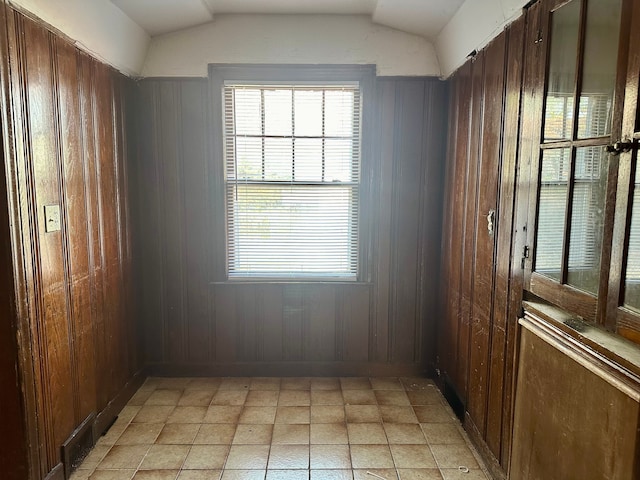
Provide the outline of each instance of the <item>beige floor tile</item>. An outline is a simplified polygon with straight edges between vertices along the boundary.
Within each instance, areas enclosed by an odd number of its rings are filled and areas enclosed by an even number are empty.
[[[388,441],[389,444],[426,444],[427,442],[422,430],[418,424],[405,424],[385,423],[384,426]]]
[[[214,392],[218,389],[221,383],[221,379],[217,377],[203,377],[192,379],[187,386],[186,389],[191,390],[196,390],[200,389],[209,391]]]
[[[342,390],[354,390],[371,389],[372,387],[370,382],[368,378],[360,377],[341,377],[340,380]]]
[[[404,391],[404,387],[398,378],[394,377],[376,377],[374,378],[370,378],[371,385],[374,390],[397,390]]]
[[[156,444],[176,444],[188,445],[192,444],[200,428],[200,424],[166,424],[163,428],[156,440]]]
[[[404,391],[386,390],[375,390],[374,392],[378,405],[406,406],[410,405],[409,399],[407,395]]]
[[[396,468],[418,468],[429,469],[438,468],[431,451],[427,445],[390,445],[391,450]]]
[[[267,445],[233,445],[230,450],[225,467],[225,469],[266,469],[270,447]]]
[[[181,423],[185,424],[188,423],[201,424],[207,412],[207,406],[177,406],[169,416],[167,419],[166,423]]]
[[[480,469],[469,470],[469,472],[459,470],[458,467],[454,469],[441,469],[444,480],[488,480],[488,478]]]
[[[388,445],[351,445],[351,455],[353,467],[354,469],[359,468],[393,468],[394,465],[390,450]]]
[[[267,470],[266,480],[309,480],[309,470]]]
[[[311,402],[310,401],[310,392],[305,390],[281,390],[278,401],[278,406],[309,406]]]
[[[344,402],[341,390],[311,390],[311,405],[344,405]]]
[[[277,377],[256,377],[251,379],[250,390],[265,391],[276,391],[280,390],[281,379]]]
[[[318,469],[310,471],[310,480],[353,480],[353,474],[352,470],[348,469]],[[366,480],[373,480],[370,478]]]
[[[117,445],[112,448],[98,465],[97,469],[101,470],[106,469],[137,469],[150,447],[149,445]]]
[[[164,423],[176,407],[174,406],[164,406],[144,405],[138,412],[131,422],[136,423]]]
[[[414,406],[413,408],[420,423],[448,423],[457,422],[457,420],[451,412],[441,404],[436,405]]]
[[[69,480],[89,480],[89,478],[93,470],[83,469],[78,469],[73,472],[69,478]]]
[[[460,427],[454,423],[422,423],[421,426],[427,440],[429,444],[435,445],[438,444],[465,444],[465,441],[459,429]]]
[[[274,445],[271,446],[267,468],[270,470],[295,469],[309,469],[309,445]]]
[[[273,445],[288,444],[292,445],[297,444],[309,444],[310,440],[310,426],[305,424],[275,424],[274,427],[272,441]]]
[[[182,470],[179,474],[177,480],[219,480],[222,474],[222,470]]]
[[[408,406],[393,406],[386,405],[378,407],[383,421],[387,423],[418,423],[418,419],[412,407]]]
[[[141,470],[180,469],[184,462],[191,447],[186,445],[152,445],[139,468]]]
[[[178,470],[138,470],[134,476],[133,475],[133,480],[175,480],[178,475]]]
[[[341,388],[340,380],[338,378],[324,377],[311,378],[311,390],[340,390]]]
[[[227,377],[222,379],[219,386],[219,390],[248,390],[251,382],[251,378],[241,377]]]
[[[245,404],[245,401],[248,394],[248,390],[220,390],[212,397],[211,405],[217,405],[228,406],[232,405],[236,406]]]
[[[245,406],[239,418],[239,423],[244,424],[274,424],[276,413],[276,407]]]
[[[138,414],[142,407],[140,406],[126,405],[118,414],[117,419],[118,421],[127,423],[133,420],[134,417]]]
[[[149,397],[145,403],[145,405],[166,405],[164,406],[173,405],[173,406],[177,405],[183,393],[183,390],[177,389],[156,389]]]
[[[310,435],[310,444],[348,444],[348,436],[346,427],[344,423],[328,423],[326,424],[311,424]]]
[[[348,445],[310,445],[310,469],[342,469],[351,468],[350,450]]]
[[[432,445],[431,449],[439,467],[442,469],[458,468],[460,465],[471,469],[478,469],[479,466],[471,450],[465,445]]]
[[[273,425],[260,424],[244,425],[242,424],[237,426],[236,432],[232,444],[271,444],[272,438]]]
[[[377,480],[377,477],[373,477],[368,473],[370,472],[374,474],[387,480],[399,480],[395,469],[358,469],[353,471],[354,476],[354,480]]]
[[[142,423],[131,423],[125,430],[116,442],[116,445],[148,445],[153,444],[163,428],[164,424]]]
[[[442,480],[442,476],[438,469],[398,469],[398,473],[401,480]]]
[[[156,377],[157,388],[162,389],[183,389],[187,387],[191,383],[193,379],[192,377]]]
[[[144,405],[151,395],[155,389],[148,389],[150,388],[145,389],[141,388],[134,394],[127,404],[127,405],[132,406],[140,406]]]
[[[108,446],[113,446],[118,439],[126,429],[128,425],[121,424],[123,425],[114,425],[98,440],[97,445]]]
[[[279,390],[250,390],[246,398],[245,402],[245,406],[277,406],[279,394]]]
[[[310,407],[306,406],[283,406],[277,408],[275,423],[298,424],[310,424]]]
[[[347,426],[348,431],[349,443],[353,445],[356,444],[382,444],[386,445],[388,442],[382,424],[378,423],[349,423]]]
[[[221,480],[264,480],[265,478],[266,472],[263,468],[262,470],[224,470]]]
[[[197,434],[193,443],[197,445],[231,445],[236,429],[236,423],[231,423],[229,424],[202,424]]]
[[[225,461],[229,452],[229,446],[225,445],[195,445],[191,447],[183,466],[183,469],[190,470],[198,470],[202,469],[211,470],[215,470],[222,469],[225,464]]]
[[[343,423],[345,420],[345,408],[342,406],[322,406],[319,405],[315,406],[311,406],[311,423]]]
[[[377,406],[373,405],[346,405],[345,408],[347,422],[352,423],[372,423],[381,421],[380,413]]]
[[[421,391],[410,391],[406,392],[407,396],[409,400],[412,405],[438,405],[442,404],[443,399],[439,392],[438,392],[436,388],[431,388]]]
[[[83,460],[81,466],[82,469],[94,469],[107,454],[111,447],[106,445],[96,445],[88,454]]]
[[[282,378],[281,385],[281,390],[310,390],[311,386],[311,379],[304,377],[294,377],[290,378]]]
[[[203,421],[205,423],[237,423],[243,407],[241,406],[227,406],[213,405],[208,408],[208,410]]]
[[[178,403],[179,406],[209,406],[211,402],[214,395],[215,390],[195,389],[188,389],[190,390],[185,390],[183,394]]]
[[[89,476],[89,480],[131,480],[134,475],[137,471],[134,469],[120,469],[116,470],[97,470]]]
[[[419,377],[401,377],[400,379],[406,391],[410,391],[427,390],[435,387],[435,382],[431,379]]]
[[[362,389],[364,390],[342,390],[343,398],[345,405],[376,405],[377,403],[374,391],[370,390]]]

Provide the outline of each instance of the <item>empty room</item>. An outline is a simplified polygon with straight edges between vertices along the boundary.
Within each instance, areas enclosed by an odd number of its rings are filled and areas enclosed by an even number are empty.
[[[629,0],[0,0],[0,114],[2,167],[0,176],[0,480],[634,480],[640,478],[640,85],[640,1]]]

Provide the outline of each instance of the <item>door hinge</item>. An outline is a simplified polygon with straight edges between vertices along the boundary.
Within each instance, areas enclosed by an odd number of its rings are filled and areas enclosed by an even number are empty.
[[[524,269],[526,260],[527,259],[530,257],[530,247],[527,245],[526,244],[523,248],[521,263],[521,268]]]
[[[543,36],[542,29],[539,29],[537,32],[536,39],[534,42],[534,44],[538,44],[542,43],[543,39]]]

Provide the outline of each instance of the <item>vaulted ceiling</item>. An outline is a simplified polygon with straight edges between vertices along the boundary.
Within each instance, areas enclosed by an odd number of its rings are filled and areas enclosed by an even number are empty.
[[[179,0],[110,0],[150,35],[154,36],[210,22],[219,14],[241,13],[262,14],[328,14],[347,15],[352,14],[369,15],[373,22],[434,40],[465,0]]]

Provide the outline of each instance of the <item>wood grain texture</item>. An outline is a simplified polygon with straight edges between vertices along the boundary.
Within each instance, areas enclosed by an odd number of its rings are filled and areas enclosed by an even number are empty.
[[[129,162],[123,96],[132,84],[110,68],[95,61],[41,24],[8,7],[2,63],[8,67],[3,134],[10,214],[19,220],[13,223],[11,233],[12,269],[17,309],[15,313],[16,328],[20,333],[20,367],[25,394],[24,417],[29,438],[31,478],[41,478],[59,471],[60,447],[74,430],[89,414],[102,411],[142,367],[131,353],[136,345],[130,278],[131,266],[127,168]],[[45,228],[44,205],[59,205],[61,230],[48,232]]]
[[[145,284],[142,289],[146,360],[157,368],[181,368],[265,362],[288,362],[321,365],[335,361],[335,365],[376,363],[427,368],[427,362],[433,366],[436,300],[440,226],[447,90],[443,82],[431,79],[379,79],[371,110],[376,128],[365,131],[363,141],[374,155],[363,159],[364,177],[371,180],[363,197],[373,199],[361,209],[373,233],[364,235],[362,242],[370,242],[372,255],[364,271],[371,272],[371,281],[356,284],[334,283],[321,284],[226,282],[223,276],[224,254],[217,244],[225,227],[212,205],[219,197],[217,167],[210,162],[210,136],[207,79],[145,79],[140,83],[142,104],[139,131],[141,157],[136,211],[141,225],[138,247]]]

